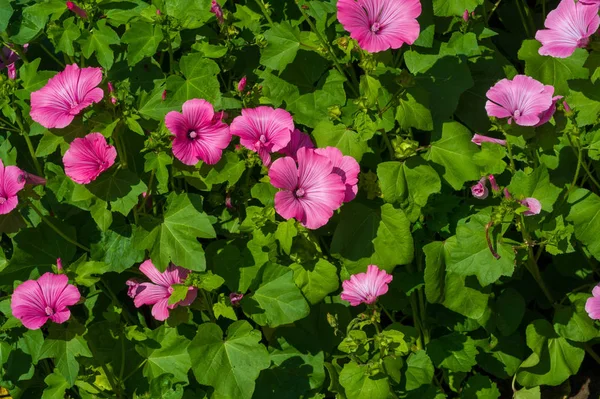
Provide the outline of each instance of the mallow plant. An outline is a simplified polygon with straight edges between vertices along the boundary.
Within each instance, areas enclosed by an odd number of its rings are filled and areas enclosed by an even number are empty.
[[[243,0],[235,2],[224,0],[0,0],[0,396],[16,398],[180,398],[531,399],[576,395],[588,379],[592,392],[600,364],[600,160],[600,21],[598,0]]]

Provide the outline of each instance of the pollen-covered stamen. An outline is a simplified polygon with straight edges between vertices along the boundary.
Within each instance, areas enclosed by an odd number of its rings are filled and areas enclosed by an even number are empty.
[[[261,134],[259,138],[259,141],[263,144],[267,142],[267,139],[265,135],[263,134]]]
[[[519,118],[521,115],[521,111],[517,109],[517,110],[514,111],[513,116],[515,120]]]
[[[193,130],[192,130],[188,132],[188,138],[190,139],[194,139],[198,136],[197,132],[196,132]]]
[[[371,26],[371,32],[376,33],[378,33],[380,31],[381,27],[380,23],[378,22],[374,22]]]
[[[0,205],[4,204],[7,200],[7,198],[0,196]]]
[[[54,311],[50,306],[48,306],[45,308],[45,312],[47,316],[51,316],[54,315],[55,312]]]
[[[295,195],[297,198],[301,198],[305,196],[305,190],[303,188],[299,188],[295,191]]]

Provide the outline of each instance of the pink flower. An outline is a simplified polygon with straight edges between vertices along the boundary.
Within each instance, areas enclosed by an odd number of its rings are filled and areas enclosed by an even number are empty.
[[[126,282],[127,287],[128,285],[128,290],[127,294],[130,298],[134,299],[139,292],[141,292],[142,288],[140,285],[140,281],[135,278],[131,278],[133,279],[128,279]]]
[[[226,208],[231,210],[235,209],[235,208],[232,203],[232,199],[230,193],[227,193],[225,199],[225,206],[228,207]]]
[[[545,112],[549,110],[553,103],[553,96],[554,88],[548,85],[544,85],[538,81],[528,76],[522,75],[517,75],[512,80],[503,79],[490,88],[486,94],[488,100],[485,107],[489,116],[500,118],[508,118],[509,125],[514,120],[519,126],[534,126],[538,124]]]
[[[8,77],[12,80],[16,79],[16,61],[20,59],[17,53],[14,52],[11,48],[7,47],[2,47],[2,53],[0,56],[0,69],[7,68]],[[25,44],[22,48],[27,49],[28,44]]]
[[[300,131],[299,129],[294,129],[291,134],[289,143],[283,148],[279,152],[296,160],[296,153],[299,148],[314,148],[314,145],[309,135]]]
[[[57,258],[56,262],[57,270],[59,270],[59,271],[63,270],[63,266],[61,258]]]
[[[31,110],[30,115],[32,119],[47,128],[63,128],[69,125],[80,112],[92,104],[102,100],[104,92],[98,86],[102,79],[102,72],[100,68],[91,67],[80,69],[77,64],[67,65],[65,69],[49,80],[43,88],[31,94]]]
[[[67,306],[72,306],[78,302],[80,298],[80,294],[78,290],[74,285],[68,284],[68,277],[65,275],[58,275],[48,272],[43,275],[37,280],[30,280],[26,281],[17,287],[12,296],[11,307],[13,316],[21,320],[25,327],[33,330],[38,329],[45,324],[48,319],[56,323],[62,323],[68,320],[71,314]]]
[[[108,144],[102,133],[91,133],[83,138],[77,138],[71,143],[70,147],[65,153],[63,157],[63,162],[65,169],[65,173],[75,182],[81,184],[87,184],[93,181],[102,173],[114,164],[117,154],[115,147]]]
[[[479,182],[471,187],[471,192],[474,197],[482,200],[487,198],[489,194],[488,187],[487,189],[486,182],[487,181],[486,177],[482,177]]]
[[[320,155],[326,156],[333,163],[333,173],[338,174],[341,178],[346,188],[343,202],[350,202],[355,198],[358,190],[357,183],[358,185],[358,176],[360,172],[360,167],[357,161],[352,156],[344,156],[338,148],[334,147],[328,147],[324,148],[315,149],[315,152]]]
[[[484,135],[475,134],[472,139],[471,141],[476,144],[480,146],[481,146],[481,143],[486,142],[498,144],[504,146],[506,145],[506,140],[492,138]]]
[[[353,39],[357,40],[361,48],[372,53],[384,51],[391,48],[396,50],[406,43],[412,45],[418,37],[420,32],[420,26],[416,19],[421,13],[421,4],[419,0],[339,0],[337,3],[338,19]]]
[[[210,103],[202,99],[193,99],[185,102],[182,108],[182,114],[172,110],[165,116],[165,125],[175,137],[173,143],[173,155],[183,163],[187,165],[196,165],[200,159],[208,164],[216,164],[221,158],[223,149],[227,147],[231,139],[230,128],[221,121],[219,113],[215,114],[213,107]]]
[[[242,77],[237,86],[237,89],[239,93],[243,92],[246,86],[247,82],[247,77],[245,76],[243,77]]]
[[[519,202],[524,206],[529,208],[530,209],[524,212],[523,213],[524,216],[530,216],[539,214],[541,212],[542,206],[540,202],[537,199],[533,198],[526,198],[523,200]]]
[[[214,14],[215,14],[219,24],[221,25],[224,23],[223,12],[221,6],[214,0],[212,0],[211,5],[210,12]]]
[[[166,100],[167,96],[167,91],[165,90],[163,90],[163,92],[161,96],[161,100],[164,101]]]
[[[587,46],[590,36],[596,32],[600,24],[600,18],[598,15],[598,6],[594,5],[586,4],[580,1],[576,3],[574,0],[562,0],[559,4],[557,8],[549,13],[544,23],[546,29],[538,30],[534,38],[543,44],[538,50],[540,55],[546,55],[559,58],[566,58],[572,55],[576,48],[583,48]]]
[[[464,13],[463,13],[462,17],[465,22],[468,22],[469,18],[469,13],[468,9],[465,9]]]
[[[563,105],[565,113],[571,113],[571,111],[572,111],[570,107],[566,101],[563,101]]]
[[[345,197],[346,187],[339,175],[333,172],[333,163],[326,157],[318,154],[312,149],[302,148],[297,151],[298,164],[290,157],[281,158],[275,161],[269,171],[270,183],[281,190],[275,194],[275,208],[278,214],[287,219],[294,218],[300,221],[302,225],[310,229],[316,229],[326,224],[334,211],[340,207]]]
[[[504,188],[503,193],[504,193],[504,197],[507,199],[513,198],[512,197],[510,193],[507,188]]]
[[[375,302],[379,296],[386,294],[388,290],[388,284],[392,281],[393,277],[384,270],[380,270],[377,265],[369,265],[366,273],[359,273],[351,276],[350,280],[346,280],[342,283],[343,289],[341,295],[341,299],[350,302],[350,306],[357,306],[362,303],[371,304]]]
[[[7,214],[16,208],[18,201],[17,193],[25,187],[25,179],[21,178],[23,173],[20,168],[13,166],[5,166],[0,158],[0,214]]]
[[[600,6],[600,0],[579,0],[579,4],[580,3],[588,5]]]
[[[500,188],[497,183],[495,179],[494,175],[489,175],[488,177],[492,190],[496,193],[500,191]]]
[[[74,3],[71,1],[67,1],[66,4],[67,8],[79,16],[80,18],[85,19],[88,17],[86,12]]]
[[[27,185],[45,185],[47,181],[46,180],[46,179],[29,173],[24,171],[21,171],[21,173],[19,177],[19,182],[25,181],[26,186]]]
[[[158,8],[156,11],[156,15],[159,16],[161,15],[161,12]]]
[[[276,152],[284,148],[290,141],[291,137],[291,133],[294,129],[294,125],[292,117],[289,112],[282,109],[276,109],[266,106],[261,106],[251,109],[243,109],[242,114],[234,119],[231,125],[231,134],[240,137],[240,142],[243,146],[252,151],[257,152],[266,166],[269,166],[271,162],[271,153]]]
[[[598,285],[593,288],[592,293],[593,296],[587,299],[585,306],[585,309],[591,319],[600,320],[600,285]]]
[[[548,110],[547,110],[540,115],[540,121],[534,126],[536,127],[540,126],[544,124],[550,120],[554,114],[556,110],[556,102],[564,97],[560,96],[554,96],[552,99],[552,104]]]
[[[240,305],[240,301],[243,299],[244,295],[245,294],[240,293],[232,292],[229,296],[232,306],[236,307]]]
[[[138,308],[144,305],[152,305],[152,316],[157,320],[162,321],[168,318],[170,309],[173,309],[178,306],[189,306],[195,299],[197,295],[197,288],[193,287],[188,287],[188,293],[185,299],[169,306],[168,302],[174,289],[173,285],[183,283],[190,271],[182,267],[171,265],[167,268],[165,272],[160,273],[150,260],[147,260],[140,265],[140,271],[146,275],[152,282],[141,283],[134,293],[134,305]]]

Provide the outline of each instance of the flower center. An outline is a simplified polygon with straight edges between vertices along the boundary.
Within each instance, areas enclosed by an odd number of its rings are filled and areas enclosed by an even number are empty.
[[[381,28],[381,26],[379,22],[374,22],[371,27],[371,31],[374,33],[377,33]]]
[[[194,130],[188,132],[188,138],[191,139],[195,139],[198,135]]]
[[[580,39],[579,38],[577,45],[578,48],[583,48],[587,47],[587,46],[589,42],[589,37],[585,37]]]
[[[521,115],[521,111],[519,110],[515,110],[513,114],[513,117],[516,119],[520,117]]]
[[[171,294],[173,293],[174,289],[172,286],[169,286],[168,289],[168,293]]]
[[[295,196],[298,198],[300,198],[305,196],[305,190],[302,188],[298,188],[295,192]]]
[[[4,204],[7,200],[7,198],[0,196],[0,205]]]
[[[263,134],[261,134],[260,138],[259,136],[259,141],[263,144],[267,142],[267,139],[265,135]]]
[[[49,306],[48,305],[45,309],[45,312],[47,316],[51,316],[54,315],[54,310]]]

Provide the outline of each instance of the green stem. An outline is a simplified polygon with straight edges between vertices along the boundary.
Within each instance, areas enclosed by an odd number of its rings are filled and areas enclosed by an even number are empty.
[[[101,279],[100,278],[99,283],[102,287],[103,292],[112,300],[114,304],[120,304],[120,302],[108,284],[107,284]],[[126,321],[132,325],[136,325],[135,321],[127,309],[128,308],[122,307],[123,311],[121,313],[126,320]]]
[[[578,158],[576,170],[575,174],[570,187],[567,193],[567,197],[570,191],[574,188],[577,182],[582,165],[583,152],[579,146],[578,149]]]
[[[542,14],[543,18],[542,18],[545,22],[546,18],[546,0],[542,0]]]
[[[528,248],[528,257],[526,265],[527,268],[542,291],[552,306],[554,306],[554,300],[542,277],[534,255],[533,250],[531,246],[531,238],[527,229],[525,222],[524,216],[520,215],[522,235],[525,242]]]
[[[420,319],[420,314],[417,303],[416,298],[415,292],[411,293],[411,294],[409,299],[414,323],[418,333],[417,342],[417,349],[424,349],[423,342],[423,336],[422,325]]]
[[[594,184],[597,188],[600,188],[600,183],[595,179],[586,162],[582,161],[581,165],[589,178]],[[581,152],[581,147],[578,145],[576,146],[572,139],[570,134],[567,135],[567,136],[572,149],[575,154],[579,159],[580,157],[578,151]],[[577,148],[577,151],[574,149]]]
[[[144,211],[145,214],[145,206],[152,192],[152,186],[155,174],[155,170],[153,169],[152,168],[151,172],[147,190],[146,196],[143,200],[142,203],[138,209],[140,209]]]
[[[516,171],[516,169],[513,157],[512,147],[509,141],[508,135],[503,131],[506,141],[506,146],[509,158],[509,165],[512,173],[514,174]]]
[[[525,17],[525,12],[523,8],[522,7],[522,2],[519,0],[517,0],[516,3],[520,18],[525,31],[527,37],[530,38],[531,36],[528,23]]]
[[[262,0],[255,0],[255,1],[260,8],[263,14],[267,20],[270,26],[273,27],[274,24]]]
[[[203,289],[199,289],[199,290],[202,294],[205,301],[208,306],[207,305],[208,309],[209,316],[212,322],[215,323],[216,321],[213,310],[213,305],[212,300],[210,297],[210,293],[208,293]]]
[[[378,304],[380,309],[385,313],[392,323],[395,322],[395,318],[393,316],[383,305],[379,304]]]
[[[600,356],[598,356],[592,348],[590,344],[586,343],[584,343],[584,347],[587,353],[599,364],[600,364]]]
[[[124,378],[122,381],[123,383],[126,381],[133,375],[142,367],[144,366],[147,361],[147,359],[144,359],[139,365],[126,376]]]
[[[20,116],[17,112],[16,114],[16,121],[18,126],[21,131],[21,133],[25,140],[32,159],[35,167],[39,176],[42,177],[44,176],[43,171],[35,155],[35,151],[33,147],[32,143],[27,132],[26,132]]]
[[[51,57],[60,67],[64,69],[65,68],[65,64],[62,62],[51,52],[42,44],[40,44],[41,47],[43,51]]]
[[[395,152],[390,140],[387,134],[387,132],[383,131],[382,131],[382,135],[387,148],[388,148],[389,153],[392,161],[393,160],[395,159]]]
[[[119,156],[120,164],[121,165],[123,169],[127,169],[127,156],[124,144],[122,140],[121,129],[120,130],[121,125],[120,121],[115,129],[113,136],[115,141],[117,151]]]
[[[498,0],[494,5],[489,14],[487,15],[486,20],[486,25],[489,20],[498,7],[502,0]]]
[[[90,252],[90,249],[80,244],[66,235],[57,227],[45,216],[41,212],[31,201],[27,201],[27,203],[38,215],[42,220],[45,223],[54,231],[65,240],[70,243],[74,245],[87,252]]]

